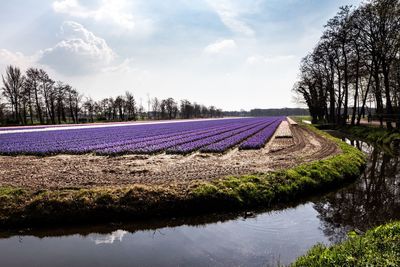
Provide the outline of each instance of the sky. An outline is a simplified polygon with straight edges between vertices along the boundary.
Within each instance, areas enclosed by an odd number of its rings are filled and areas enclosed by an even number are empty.
[[[291,90],[296,79],[301,58],[312,50],[322,33],[324,24],[344,5],[359,6],[360,0],[129,0],[15,0],[11,1],[1,0],[0,19],[1,30],[0,41],[0,73],[4,74],[6,66],[10,64],[18,66],[24,70],[29,67],[44,68],[53,79],[67,82],[85,95],[96,100],[130,91],[146,106],[148,97],[184,99],[229,110],[264,108],[298,107]]]

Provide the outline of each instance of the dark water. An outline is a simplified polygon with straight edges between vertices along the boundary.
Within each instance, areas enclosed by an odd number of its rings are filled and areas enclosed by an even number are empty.
[[[337,191],[296,206],[282,210],[265,212],[246,217],[230,214],[140,223],[111,224],[81,228],[72,228],[40,230],[30,230],[17,234],[0,232],[0,266],[274,266],[278,264],[288,264],[318,242],[329,244],[346,239],[346,233],[351,230],[362,232],[373,226],[395,219],[400,219],[400,158],[394,149],[373,147],[364,142],[346,140],[369,154],[368,165],[363,175],[354,183]]]

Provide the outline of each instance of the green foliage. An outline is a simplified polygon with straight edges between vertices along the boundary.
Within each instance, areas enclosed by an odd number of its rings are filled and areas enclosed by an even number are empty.
[[[290,118],[291,118],[295,121],[299,123],[303,121],[303,120],[310,121],[312,120],[312,117],[310,116],[290,116]]]
[[[321,244],[314,246],[306,255],[299,258],[296,261],[292,266],[296,267],[305,266],[400,266],[400,222],[395,222],[381,226],[380,226],[368,231],[363,235],[359,236],[354,232],[350,232],[348,236],[348,240],[343,243],[327,247]]]
[[[400,142],[400,132],[397,130],[387,130],[386,128],[382,128],[365,126],[347,126],[349,127],[345,127],[341,128],[341,130],[365,140],[375,143],[385,144],[389,145],[393,142]]]
[[[9,187],[0,187],[0,197],[5,196],[9,196],[7,197],[14,196],[19,196],[24,194],[25,192],[26,194],[25,190],[19,188]]]

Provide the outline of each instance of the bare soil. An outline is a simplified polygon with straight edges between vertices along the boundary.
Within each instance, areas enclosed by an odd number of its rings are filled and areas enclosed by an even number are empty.
[[[0,156],[0,186],[13,186],[36,189],[87,188],[106,186],[117,187],[134,184],[187,187],[193,182],[199,180],[208,181],[226,176],[260,173],[291,167],[306,162],[322,159],[341,152],[336,144],[313,132],[298,125],[290,125],[294,138],[273,138],[262,150],[254,150],[240,151],[236,148],[224,154],[215,154],[195,153],[187,156],[162,154],[154,155],[131,155],[112,157],[89,155],[59,155],[46,157],[26,156]]]

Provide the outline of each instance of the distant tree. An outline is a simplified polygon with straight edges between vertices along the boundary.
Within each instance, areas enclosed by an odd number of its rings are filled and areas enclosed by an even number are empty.
[[[114,120],[115,116],[114,99],[111,97],[103,100],[103,101],[105,104],[105,111],[104,111],[106,119],[110,121]]]
[[[160,119],[161,108],[160,103],[160,102],[157,97],[154,97],[151,102],[152,107],[153,119]]]
[[[125,94],[125,107],[127,114],[127,120],[136,120],[136,102],[134,97],[133,94],[127,91]]]
[[[39,84],[40,93],[42,94],[44,101],[44,108],[45,106],[44,113],[46,114],[47,122],[51,122],[51,123],[55,124],[55,109],[56,91],[55,91],[53,86],[55,82],[54,82],[44,70],[40,69],[39,69],[37,73]]]
[[[79,116],[78,116],[80,109],[80,104],[82,97],[78,92],[69,85],[66,86],[67,100],[69,109],[69,113],[72,121],[74,123],[79,123]]]
[[[125,118],[125,111],[124,109],[125,105],[125,101],[123,97],[121,96],[117,96],[114,103],[118,111],[119,117],[119,118],[122,122]]]
[[[117,109],[116,100],[115,102],[114,98],[110,97],[109,100],[109,104],[111,112],[111,120],[113,120],[117,119]]]
[[[195,102],[193,105],[193,114],[195,118],[201,118],[201,105],[200,105]]]
[[[209,110],[206,106],[202,105],[201,108],[201,116],[202,118],[206,118],[209,117]]]
[[[6,77],[2,76],[3,85],[2,90],[3,95],[8,98],[14,113],[14,118],[16,123],[18,124],[21,122],[20,109],[20,101],[23,94],[23,89],[24,77],[18,67],[14,67],[10,65],[6,69]]]
[[[39,120],[40,124],[44,124],[44,121],[42,109],[42,99],[40,89],[40,81],[39,70],[34,68],[29,68],[26,72],[27,79],[26,82],[26,86],[30,88],[28,89],[33,95],[35,103],[36,114]]]
[[[166,119],[167,117],[167,113],[166,109],[167,111],[166,107],[167,105],[166,100],[161,100],[160,107],[160,118],[162,119]]]
[[[89,122],[94,122],[94,120],[95,104],[92,98],[87,98],[85,102],[83,104],[83,108],[85,112],[85,116]]]
[[[175,118],[178,110],[176,101],[172,98],[171,97],[165,100],[165,108],[168,115],[168,119],[172,119]]]
[[[188,119],[193,117],[194,113],[194,107],[191,103],[190,101],[186,100],[181,100],[180,108],[181,114],[181,118]]]
[[[6,125],[6,118],[5,120],[6,115],[5,113],[6,109],[5,104],[0,102],[0,124],[2,125]],[[0,99],[1,101],[1,97]]]
[[[57,116],[57,121],[59,124],[63,122],[66,122],[66,110],[65,112],[66,106],[66,101],[67,91],[68,87],[60,81],[59,80],[54,88],[55,94],[55,108]]]
[[[2,79],[3,85],[0,92],[3,97],[0,101],[0,119],[2,124],[12,123],[25,124],[34,124],[39,122],[40,124],[73,123],[78,123],[88,121],[92,122],[98,120],[118,121],[131,120],[136,120],[138,116],[142,119],[174,119],[178,117],[185,118],[219,116],[218,109],[212,107],[210,115],[208,108],[202,105],[196,103],[192,104],[189,100],[181,100],[179,107],[176,100],[172,98],[160,100],[156,97],[150,99],[149,94],[147,103],[148,107],[146,113],[142,103],[141,98],[138,106],[132,93],[127,91],[124,95],[117,96],[116,98],[111,97],[96,101],[81,94],[70,85],[58,80],[56,83],[44,69],[30,68],[26,71],[26,76],[23,75],[18,67],[8,66],[6,70],[6,75],[2,75]]]
[[[139,118],[143,120],[145,117],[145,110],[142,103],[140,102],[137,112]]]

